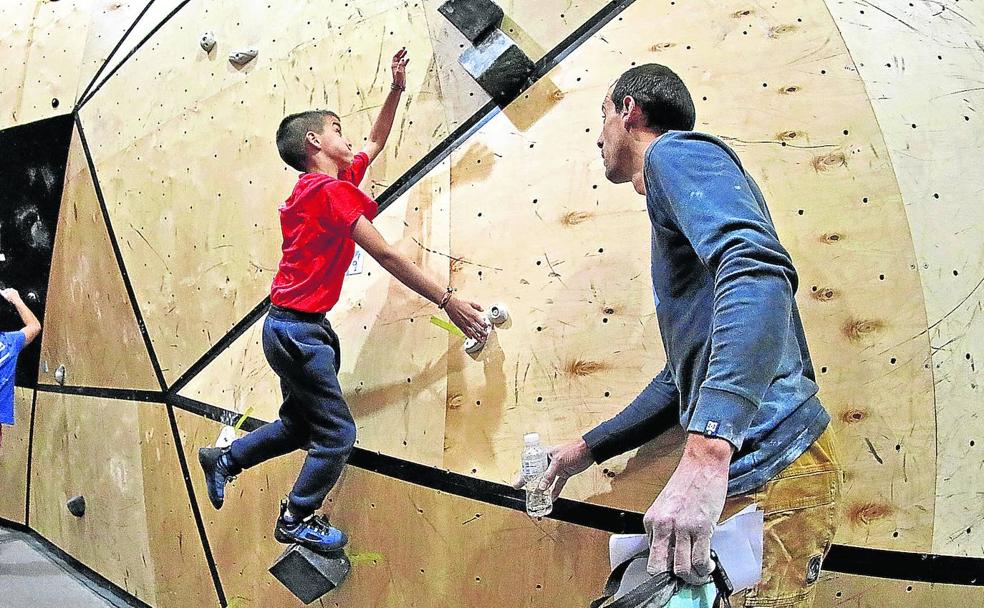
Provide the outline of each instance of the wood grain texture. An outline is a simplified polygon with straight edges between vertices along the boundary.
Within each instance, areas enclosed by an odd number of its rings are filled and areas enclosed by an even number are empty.
[[[154,606],[213,606],[218,604],[190,506],[165,406],[41,392],[38,397],[32,466],[30,517],[32,528],[72,556],[133,595]],[[86,498],[86,514],[81,518],[73,517],[65,507],[66,500],[78,494]]]
[[[0,93],[0,129],[11,127],[71,112],[74,104],[77,85],[80,78],[80,66],[79,57],[86,42],[89,20],[90,0],[75,2],[51,2],[40,0],[11,0],[3,4],[0,29],[0,73],[4,85]]]
[[[160,390],[153,368],[120,272],[77,130],[73,135],[66,171],[66,180],[56,235],[48,288],[51,297],[47,298],[44,330],[42,334],[40,382],[55,385],[55,370],[63,364],[66,368],[66,385],[79,386]]]
[[[815,608],[882,608],[887,606],[903,608],[976,608],[984,602],[984,588],[977,586],[947,585],[904,581],[835,573],[824,573],[820,578]]]
[[[29,457],[29,445],[32,404],[35,391],[15,386],[14,395],[14,412],[15,416],[13,425],[3,425],[3,437],[0,451],[0,518],[24,524],[25,522],[27,491],[27,469]]]
[[[343,586],[314,605],[329,606],[414,606],[418,608],[493,605],[543,607],[585,605],[599,591],[607,561],[607,533],[549,520],[537,522],[518,512],[458,497],[349,467],[326,505],[333,522],[350,535],[349,553],[357,563]],[[228,599],[241,607],[302,605],[266,571],[284,548],[271,538],[280,497],[287,492],[300,465],[300,458],[293,455],[252,468],[238,478],[220,512],[202,502],[208,534]],[[220,430],[218,424],[184,412],[176,412],[184,447],[189,459]],[[200,475],[193,475],[197,496],[205,497]]]
[[[984,246],[984,208],[979,203],[984,184],[984,175],[979,168],[984,125],[980,112],[984,99],[979,75],[984,64],[981,41],[984,7],[980,3],[884,2],[874,6],[866,2],[828,0],[828,4],[863,77],[898,179],[917,259],[910,268],[919,272],[928,319],[905,340],[930,341],[930,349],[917,361],[933,373],[937,427],[937,479],[933,552],[981,557],[984,553],[984,507],[980,486],[984,455],[984,419],[978,408],[984,400],[984,385],[979,364],[984,336]]]

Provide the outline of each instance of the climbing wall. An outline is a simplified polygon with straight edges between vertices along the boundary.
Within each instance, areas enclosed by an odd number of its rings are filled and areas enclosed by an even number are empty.
[[[350,467],[326,504],[333,521],[353,535],[349,551],[355,563],[353,573],[338,593],[324,599],[324,606],[418,606],[422,608],[455,605],[482,606],[492,597],[507,606],[585,606],[597,592],[595,574],[607,566],[607,533],[557,521],[536,522],[516,511],[450,495]],[[204,486],[196,475],[196,494],[201,497],[207,532],[228,600],[244,606],[301,605],[265,571],[284,549],[271,538],[281,498],[280,488],[289,486],[301,459],[297,454],[276,467],[264,467],[265,483],[240,483],[228,489],[226,506],[216,512],[206,503]],[[179,411],[177,418],[188,459],[194,458],[194,447],[210,441],[220,430],[219,424]],[[517,553],[524,556],[523,560],[512,559]]]
[[[81,77],[80,57],[87,38],[91,0],[76,2],[54,2],[46,0],[6,0],[0,11],[0,77],[4,83],[0,96],[0,129],[6,128],[70,112],[74,106],[76,89]]]
[[[31,414],[35,391],[17,387],[14,392],[14,408],[15,416],[13,425],[4,425],[2,443],[0,451],[0,487],[4,489],[0,495],[0,518],[22,524],[26,523],[26,508]]]
[[[66,370],[62,383],[72,386],[104,387],[151,390],[160,388],[117,262],[112,239],[105,222],[80,134],[77,128],[73,133],[66,169],[64,196],[67,203],[61,207],[51,266],[49,292],[56,295],[48,301],[47,312],[56,322],[48,324],[42,335],[40,381],[49,384],[56,384],[56,372],[60,367]]]
[[[37,402],[32,460],[30,519],[33,528],[76,559],[141,600],[153,606],[214,606],[216,599],[185,485],[168,417],[163,405],[41,392]],[[85,497],[86,514],[77,518],[65,508],[66,501],[75,496]]]
[[[632,529],[674,469],[684,433],[672,428],[641,448],[593,468],[570,483],[554,517],[534,522],[517,509],[521,496],[505,486],[516,474],[523,432],[538,431],[551,443],[571,439],[621,410],[664,364],[649,282],[649,229],[643,200],[628,187],[606,182],[597,150],[601,102],[614,77],[633,64],[664,62],[683,76],[697,101],[698,128],[725,138],[763,188],[779,233],[800,272],[798,298],[824,402],[833,417],[847,476],[837,544],[820,583],[817,606],[975,606],[981,603],[980,423],[973,407],[981,398],[974,348],[981,343],[981,217],[977,168],[981,8],[963,3],[792,0],[774,4],[667,0],[499,2],[506,15],[500,27],[536,64],[530,87],[500,109],[457,61],[471,43],[437,11],[441,0],[302,3],[92,0],[88,2],[20,2],[4,8],[0,71],[18,85],[0,91],[0,129],[76,109],[73,135],[56,146],[67,159],[47,287],[33,442],[30,435],[33,392],[18,388],[18,424],[5,430],[1,476],[0,517],[28,525],[113,583],[151,606],[300,606],[266,570],[283,548],[271,538],[277,510],[302,461],[299,453],[248,471],[230,489],[224,510],[211,509],[196,462],[197,448],[214,443],[223,423],[253,428],[276,417],[282,395],[261,351],[261,330],[281,239],[275,210],[297,176],[276,156],[272,135],[284,114],[314,107],[335,109],[355,147],[360,147],[389,88],[389,57],[404,45],[411,55],[407,86],[388,145],[362,186],[386,207],[374,223],[388,240],[430,275],[483,304],[505,303],[513,316],[477,357],[464,354],[460,339],[429,322],[439,312],[365,257],[329,316],[343,343],[339,378],[358,425],[358,449],[325,510],[352,536],[353,575],[321,606],[585,606],[605,580],[608,531]],[[71,495],[86,495],[88,514],[76,519],[64,507]],[[243,67],[228,62],[229,53],[252,48],[259,54]],[[212,52],[198,46],[206,32],[217,40]],[[63,364],[67,371],[63,387],[53,372]]]
[[[498,481],[512,477],[523,431],[540,430],[553,442],[571,439],[622,408],[664,364],[652,310],[648,255],[649,228],[642,200],[628,187],[606,184],[595,142],[600,124],[598,107],[612,81],[613,67],[656,61],[672,65],[691,86],[698,108],[698,128],[715,131],[732,144],[765,191],[780,234],[799,268],[801,289],[798,296],[823,390],[821,397],[837,421],[846,462],[851,462],[840,541],[871,546],[929,550],[931,539],[934,482],[931,377],[920,365],[928,347],[925,338],[896,347],[925,326],[917,274],[908,270],[914,258],[897,185],[862,83],[825,7],[809,2],[786,3],[766,11],[737,2],[687,5],[637,1],[454,153],[452,175],[452,253],[465,261],[453,269],[453,280],[462,292],[485,301],[502,298],[516,314],[514,327],[501,333],[481,366],[464,359],[448,374],[449,396],[459,402],[448,412],[445,465]],[[571,495],[633,510],[645,510],[656,492],[618,475],[622,470],[651,469],[645,453],[578,479]],[[880,412],[879,437],[853,425],[855,413]],[[879,321],[880,301],[898,294],[891,324]],[[637,25],[649,20],[676,25],[655,33]],[[741,64],[716,67],[720,55],[743,57]],[[905,394],[903,406],[882,400],[885,394]],[[874,268],[897,277],[892,285],[880,279]],[[910,534],[901,541],[891,533],[900,527]],[[868,450],[875,450],[885,466],[876,466]],[[902,468],[911,458],[926,469]],[[868,353],[890,349],[882,358]]]
[[[979,319],[984,299],[984,247],[980,244],[984,225],[984,210],[978,202],[984,183],[978,160],[984,133],[984,118],[978,112],[984,98],[979,79],[967,75],[980,73],[984,63],[981,47],[984,7],[977,3],[895,2],[887,11],[863,2],[828,2],[867,86],[873,108],[878,118],[903,196],[916,256],[907,271],[919,274],[927,316],[925,331],[911,339],[929,342],[930,350],[916,362],[932,373],[937,429],[936,507],[932,551],[939,553],[980,556],[984,550],[984,509],[980,500],[980,463],[984,455],[984,419],[966,408],[984,400],[984,386],[977,366],[984,337],[984,326]]]

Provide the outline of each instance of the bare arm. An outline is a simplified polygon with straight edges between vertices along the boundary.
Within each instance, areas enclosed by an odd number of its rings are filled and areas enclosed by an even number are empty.
[[[402,93],[405,89],[405,79],[406,67],[409,62],[406,49],[404,47],[394,55],[392,62],[393,83],[390,91],[371,130],[368,141],[364,150],[371,162],[380,154],[387,140],[392,128],[396,112]]]
[[[390,245],[382,236],[369,220],[361,216],[353,223],[352,238],[361,247],[386,270],[406,286],[435,304],[440,303],[446,294],[445,288],[423,272],[410,260]],[[477,304],[452,296],[444,307],[449,317],[467,336],[479,340],[484,340],[487,334],[485,323],[480,313],[482,308]]]
[[[38,319],[22,300],[16,289],[3,289],[0,293],[3,297],[15,307],[22,321],[26,325],[20,330],[25,336],[25,347],[31,343],[41,333],[41,325]]]

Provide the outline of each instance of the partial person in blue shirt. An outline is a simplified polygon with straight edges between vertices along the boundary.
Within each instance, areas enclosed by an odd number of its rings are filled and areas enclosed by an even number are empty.
[[[2,433],[4,424],[10,425],[14,424],[14,387],[18,357],[21,351],[37,337],[41,330],[41,324],[33,313],[23,301],[17,290],[13,289],[2,289],[0,294],[4,299],[15,307],[25,327],[17,331],[0,333],[0,446],[2,446]]]
[[[601,108],[604,122],[598,141],[608,181],[631,184],[645,198],[651,227],[651,268],[656,312],[666,359],[665,367],[622,412],[572,442],[550,449],[551,464],[540,486],[558,496],[569,477],[607,459],[642,445],[660,432],[660,413],[674,407],[688,436],[680,464],[643,518],[651,538],[649,573],[672,571],[692,584],[705,581],[711,569],[710,536],[727,507],[753,502],[767,512],[766,528],[776,523],[770,519],[788,488],[804,491],[800,499],[810,498],[811,483],[828,493],[814,501],[821,509],[799,515],[806,538],[767,540],[764,546],[765,571],[762,584],[745,598],[745,606],[809,606],[815,581],[833,533],[836,496],[842,480],[828,427],[830,416],[816,397],[818,388],[795,298],[798,280],[790,255],[780,242],[761,191],[733,151],[717,137],[692,131],[696,118],[692,98],[681,78],[664,66],[649,63],[626,71],[608,91]],[[776,488],[775,480],[795,470],[824,474],[824,478]]]

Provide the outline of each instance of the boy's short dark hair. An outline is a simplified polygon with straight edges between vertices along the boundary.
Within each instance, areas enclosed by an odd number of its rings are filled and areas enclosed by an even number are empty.
[[[310,131],[321,132],[327,117],[339,118],[337,114],[328,110],[311,110],[289,115],[282,120],[277,130],[276,141],[279,153],[284,162],[293,168],[301,172],[307,171],[307,151],[305,141],[306,133]]]
[[[617,111],[623,111],[623,101],[626,96],[632,97],[647,119],[648,127],[662,131],[676,130],[689,131],[694,128],[696,120],[695,106],[689,91],[678,75],[664,65],[651,63],[634,67],[623,73],[615,83],[612,93],[612,99]]]

